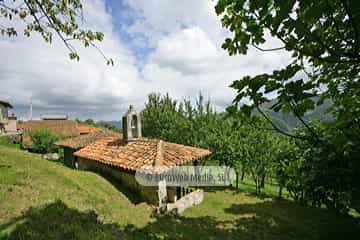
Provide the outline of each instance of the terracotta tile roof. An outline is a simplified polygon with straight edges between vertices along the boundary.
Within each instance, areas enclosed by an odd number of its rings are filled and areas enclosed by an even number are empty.
[[[23,130],[23,137],[22,135],[23,142],[27,147],[31,147],[32,143],[29,134],[30,131],[32,131],[40,129],[48,129],[52,134],[57,135],[76,136],[80,135],[79,134],[77,127],[77,123],[76,121],[68,120],[33,120],[29,121],[23,122],[18,122],[17,127],[19,129]]]
[[[135,141],[127,142],[121,138],[111,137],[107,137],[101,139],[74,153],[75,156],[95,161],[127,170],[135,171],[145,166],[158,166],[173,167],[185,164],[196,160],[202,157],[207,156],[212,153],[208,150],[187,146],[151,139],[140,139]]]
[[[80,135],[81,134],[85,134],[97,132],[101,130],[101,129],[98,128],[93,126],[86,125],[82,125],[78,124],[77,129]]]
[[[105,129],[97,129],[97,131],[83,135],[58,141],[54,144],[63,147],[68,147],[74,149],[79,149],[89,145],[102,138],[107,137],[115,137],[122,138],[122,134],[118,133]]]

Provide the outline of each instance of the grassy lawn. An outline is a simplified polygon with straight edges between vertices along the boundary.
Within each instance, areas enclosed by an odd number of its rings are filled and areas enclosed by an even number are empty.
[[[12,141],[12,137],[10,136],[0,136],[0,146],[3,146],[12,148],[16,148],[20,149],[20,144],[13,144]]]
[[[315,209],[303,207],[286,200],[278,200],[268,197],[259,198],[249,193],[242,192],[238,193],[230,190],[215,190],[206,192],[204,202],[200,205],[187,210],[181,217],[152,217],[152,207],[144,203],[134,204],[129,194],[124,194],[120,187],[93,173],[73,170],[59,164],[47,161],[35,155],[17,149],[0,146],[0,239],[159,239],[283,239],[359,239],[360,233],[360,226],[359,219],[350,217],[336,215],[325,209]],[[250,191],[251,185],[245,183],[240,185],[240,189]]]
[[[242,191],[255,194],[256,192],[255,187],[256,189],[255,184],[251,177],[249,176],[248,176],[241,182],[239,182],[239,188]],[[275,197],[275,198],[278,197],[279,190],[279,186],[278,185],[274,183],[272,184],[266,183],[264,188],[261,189],[261,191],[260,195]],[[289,194],[286,189],[283,189],[282,194],[282,198],[288,199],[292,199],[291,198]]]

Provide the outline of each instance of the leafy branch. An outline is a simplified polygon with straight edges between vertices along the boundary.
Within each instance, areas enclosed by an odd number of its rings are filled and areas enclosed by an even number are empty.
[[[96,45],[96,41],[102,41],[104,37],[103,33],[79,28],[79,21],[83,19],[83,9],[80,0],[54,1],[56,0],[22,0],[21,4],[14,6],[6,5],[3,0],[0,0],[0,15],[1,16],[13,21],[13,16],[18,16],[26,25],[24,31],[24,35],[30,37],[31,32],[38,32],[46,42],[52,43],[52,36],[54,31],[56,34],[63,43],[69,52],[69,58],[79,60],[80,58],[76,49],[69,41],[80,41],[85,48],[90,46],[96,49],[106,61],[108,65],[114,65],[114,61],[106,56],[104,52]],[[5,28],[2,26],[0,30],[1,35],[16,36],[17,32],[15,28]],[[26,21],[29,17],[31,17],[33,21],[27,22]]]

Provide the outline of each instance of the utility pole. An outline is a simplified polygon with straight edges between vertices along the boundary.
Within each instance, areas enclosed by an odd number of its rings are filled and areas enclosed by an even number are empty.
[[[32,120],[32,96],[30,96],[30,113],[29,120]]]

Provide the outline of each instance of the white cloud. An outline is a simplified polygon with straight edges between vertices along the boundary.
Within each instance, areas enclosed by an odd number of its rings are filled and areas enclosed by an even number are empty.
[[[275,68],[288,62],[290,56],[285,52],[275,52],[264,54],[260,54],[256,49],[251,49],[247,56],[240,55],[229,57],[225,51],[211,41],[210,36],[203,30],[197,26],[191,28],[181,29],[159,40],[155,51],[151,56],[148,64],[144,69],[144,75],[147,81],[157,88],[161,92],[169,92],[175,97],[190,96],[194,97],[200,91],[211,98],[220,110],[232,102],[235,92],[228,87],[234,79],[239,79],[246,75],[253,75],[265,72],[270,72]]]
[[[265,72],[269,72],[289,62],[289,54],[284,51],[271,52],[263,53],[253,48],[250,49],[247,55],[228,56],[227,52],[221,48],[221,44],[230,33],[222,28],[220,22],[220,17],[216,16],[214,8],[215,1],[193,1],[189,0],[181,1],[153,0],[133,0],[128,2],[138,13],[139,17],[133,26],[129,28],[130,32],[139,32],[148,38],[150,43],[155,47],[155,51],[150,55],[148,62],[143,71],[144,79],[159,92],[167,92],[178,98],[185,97],[194,97],[200,91],[206,95],[210,96],[214,104],[222,108],[230,103],[233,99],[235,92],[228,87],[234,79],[239,79],[246,75],[254,75]],[[267,43],[261,47],[268,48],[282,46],[279,42],[267,35]]]
[[[213,42],[209,38],[205,32],[200,27],[193,27],[191,28],[183,29],[159,40],[157,46],[155,53],[152,56],[151,60],[164,67],[171,67],[180,71],[187,72],[185,71],[192,72],[201,70],[208,71],[208,62],[217,61],[219,56],[217,49]]]
[[[115,62],[115,67],[108,66],[102,56],[93,48],[85,48],[77,46],[81,58],[79,62],[69,60],[67,50],[59,39],[55,38],[51,45],[47,44],[35,32],[30,39],[20,35],[12,40],[5,37],[0,38],[0,51],[3,57],[0,66],[0,95],[11,100],[14,104],[20,108],[28,104],[30,96],[33,96],[34,108],[44,109],[50,111],[60,108],[66,109],[74,109],[77,116],[90,112],[99,113],[93,118],[101,118],[103,114],[118,112],[119,119],[125,105],[138,100],[140,90],[136,87],[139,83],[138,71],[135,65],[135,58],[120,42],[113,33],[111,15],[107,14],[104,2],[97,0],[87,1],[84,8],[86,22],[85,26],[105,33],[106,38],[99,46],[106,55],[113,58]]]
[[[169,93],[174,97],[180,99],[187,97],[195,98],[200,91],[207,97],[211,98],[219,110],[230,103],[234,96],[234,91],[227,87],[232,81],[246,75],[252,75],[271,71],[288,62],[290,56],[284,51],[265,53],[252,49],[247,56],[229,56],[220,46],[228,32],[221,28],[219,18],[214,11],[214,2],[205,0],[192,1],[146,0],[136,0],[128,1],[129,6],[134,9],[136,18],[133,24],[125,30],[134,37],[133,43],[149,44],[154,50],[148,57],[148,61],[143,65],[138,63],[134,53],[127,49],[125,44],[119,40],[113,25],[114,19],[101,0],[85,0],[84,12],[86,20],[85,26],[105,33],[105,40],[99,46],[105,54],[114,59],[115,67],[106,66],[104,58],[94,49],[78,47],[81,58],[79,63],[69,60],[66,49],[57,38],[52,45],[44,43],[42,39],[34,33],[30,39],[20,36],[14,39],[0,37],[0,51],[3,57],[0,64],[0,97],[8,98],[20,108],[28,104],[29,97],[33,95],[35,108],[42,112],[47,111],[64,111],[75,117],[90,117],[98,119],[119,119],[128,104],[133,104],[140,108],[146,99],[147,94],[151,92]],[[278,42],[270,41],[269,46],[277,46]],[[142,65],[142,70],[137,69],[137,65]]]
[[[221,36],[225,31],[221,29],[220,18],[216,16],[214,8],[216,2],[207,0],[183,0],[179,1],[173,0],[127,0],[128,4],[138,13],[138,18],[133,25],[127,30],[131,33],[139,33],[148,37],[150,44],[156,46],[157,42],[164,34],[168,34],[183,28],[186,27],[198,26],[207,32],[213,40],[220,42],[222,38]]]

